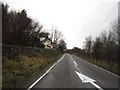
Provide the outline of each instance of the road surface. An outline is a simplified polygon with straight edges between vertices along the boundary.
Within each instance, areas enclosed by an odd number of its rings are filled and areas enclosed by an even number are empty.
[[[29,89],[40,88],[94,88],[96,90],[104,90],[106,88],[118,88],[118,81],[119,77],[99,67],[86,61],[81,59],[76,56],[69,54],[65,53],[62,58],[55,63],[43,76],[39,78],[39,80],[33,83]]]

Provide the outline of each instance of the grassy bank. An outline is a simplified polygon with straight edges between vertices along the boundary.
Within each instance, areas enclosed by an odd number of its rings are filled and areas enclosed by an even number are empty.
[[[21,53],[20,52],[17,48],[15,48],[15,49],[12,53],[8,55],[4,53],[3,57],[2,58],[2,87],[5,88],[15,88],[24,87],[28,82],[26,81],[30,81],[31,78],[34,77],[42,72],[43,69],[49,66],[58,60],[62,55],[59,51],[49,50],[42,49],[41,52],[37,52],[37,54],[34,50],[34,47],[33,50],[29,50],[32,52],[31,53],[27,51],[30,51],[28,50],[27,49],[26,54],[25,52]],[[18,53],[18,50],[19,52],[19,54],[15,56],[13,55],[17,53]],[[12,55],[15,57],[10,57]]]
[[[118,69],[118,63],[114,62],[110,62],[103,60],[98,60],[98,61],[92,58],[88,58],[88,57],[76,54],[75,55],[85,60],[94,64],[107,70],[115,74],[120,76],[120,71]]]

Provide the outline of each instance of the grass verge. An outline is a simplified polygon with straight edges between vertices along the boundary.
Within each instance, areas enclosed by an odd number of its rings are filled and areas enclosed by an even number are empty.
[[[49,55],[47,58],[47,55],[43,55],[39,53],[37,54],[35,55],[37,56],[31,56],[31,57],[27,55],[19,55],[13,59],[9,59],[9,58],[3,56],[2,59],[3,60],[2,67],[3,65],[2,70],[2,87],[5,88],[21,88],[26,87],[39,76],[42,74],[40,73],[44,73],[45,69],[47,69],[49,67],[55,62],[62,56],[62,54],[54,55],[53,55],[49,57]],[[29,84],[27,83],[30,82]]]

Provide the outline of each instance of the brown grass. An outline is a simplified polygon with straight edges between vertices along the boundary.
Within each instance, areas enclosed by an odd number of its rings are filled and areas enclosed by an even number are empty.
[[[3,75],[3,88],[13,88],[20,87],[21,84],[26,80],[28,79],[26,78],[33,76],[31,75],[35,75],[41,70],[48,65],[51,64],[58,59],[58,56],[60,57],[60,55],[56,56],[49,58],[47,58],[39,54],[35,57],[31,57],[22,55],[16,57],[16,59],[14,60],[9,59],[5,57],[3,57],[3,71],[2,69]]]

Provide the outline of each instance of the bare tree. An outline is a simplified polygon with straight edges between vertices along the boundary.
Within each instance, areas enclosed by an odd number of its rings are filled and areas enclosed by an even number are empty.
[[[120,58],[120,54],[119,56],[120,50],[120,17],[118,17],[118,20],[113,22],[112,25],[111,31],[112,35],[112,39],[113,39],[116,45],[116,51],[118,56],[116,57],[118,57],[117,60],[117,62]]]
[[[85,51],[87,52],[89,57],[90,57],[91,52],[92,48],[92,38],[93,37],[90,36],[86,37],[86,39],[84,47]]]
[[[92,53],[93,55],[96,59],[97,60],[101,59],[102,47],[102,43],[100,39],[100,37],[96,37],[95,41],[93,42]]]
[[[112,34],[112,39],[116,41],[117,45],[118,44],[120,43],[120,24],[119,19],[118,21],[114,21],[112,24],[111,32]]]
[[[62,33],[59,31],[58,31],[56,27],[54,28],[53,26],[52,30],[51,35],[50,37],[53,42],[54,43],[58,44],[59,42],[63,37]]]

